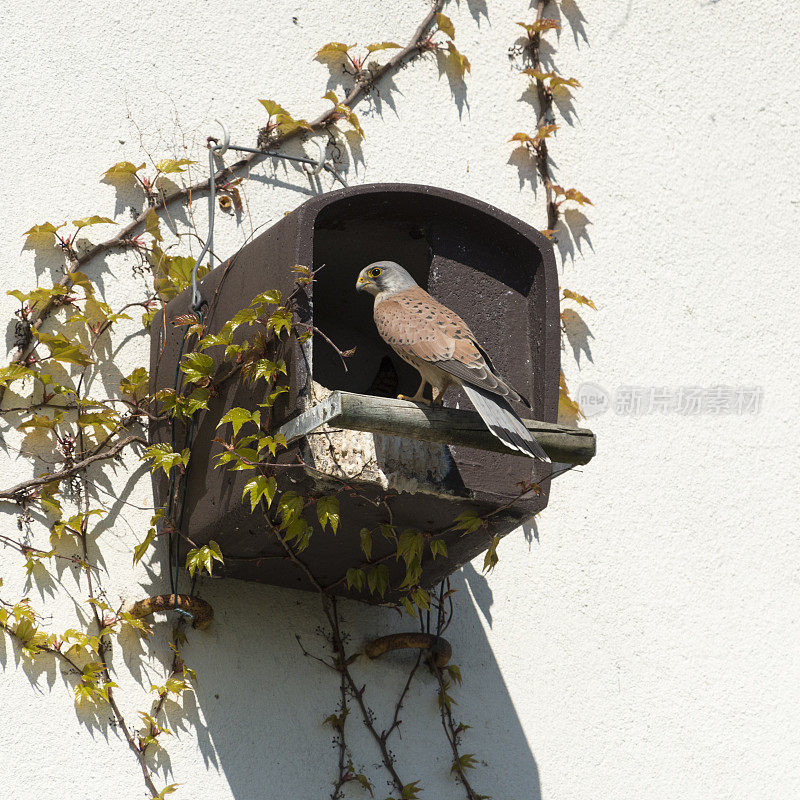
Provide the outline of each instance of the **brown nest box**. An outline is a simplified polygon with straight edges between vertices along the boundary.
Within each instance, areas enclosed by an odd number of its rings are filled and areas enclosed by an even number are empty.
[[[301,457],[313,470],[278,470],[279,491],[292,489],[302,494],[339,492],[341,514],[338,535],[320,529],[312,506],[307,520],[316,528],[302,558],[319,583],[333,591],[373,602],[392,600],[405,572],[392,558],[388,562],[392,587],[383,598],[348,591],[343,580],[348,568],[364,564],[358,531],[391,521],[399,531],[408,527],[431,532],[445,530],[461,512],[493,513],[487,526],[467,534],[456,530],[444,534],[449,556],[432,559],[426,547],[421,584],[430,587],[488,548],[492,536],[506,534],[547,506],[551,466],[505,452],[477,418],[462,390],[448,390],[444,409],[427,409],[388,398],[415,392],[419,376],[378,337],[372,318],[372,298],[355,292],[357,272],[375,260],[395,260],[404,266],[426,290],[466,320],[499,369],[531,403],[532,411],[518,406],[518,414],[538,420],[529,426],[555,462],[586,463],[594,453],[594,436],[588,431],[556,427],[560,366],[558,278],[551,243],[532,227],[480,201],[446,190],[422,185],[371,184],[314,196],[201,280],[201,294],[208,303],[207,332],[214,333],[261,291],[277,288],[286,296],[293,290],[291,264],[322,268],[308,292],[304,318],[343,349],[357,347],[345,370],[339,357],[319,335],[302,344],[292,339],[287,360],[290,390],[274,408],[273,429],[281,428],[291,443],[281,462]],[[186,485],[184,534],[198,545],[215,539],[223,550],[225,576],[311,590],[307,575],[290,561],[259,513],[253,514],[241,492],[253,473],[214,468],[218,421],[232,407],[256,408],[264,393],[234,378],[220,384],[208,410],[197,414]],[[159,314],[152,325],[151,390],[172,387],[184,329],[165,324]],[[190,310],[190,288],[166,305],[166,323]],[[394,545],[377,536],[373,537],[373,561],[394,551]],[[170,442],[170,424],[153,423],[152,440]],[[517,499],[521,485],[534,481],[542,488]],[[175,450],[185,446],[183,426],[176,426]],[[157,492],[165,503],[166,486],[160,482]]]

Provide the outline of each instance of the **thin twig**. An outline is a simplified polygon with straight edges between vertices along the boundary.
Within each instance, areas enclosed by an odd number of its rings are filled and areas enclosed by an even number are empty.
[[[105,452],[93,454],[65,469],[57,472],[47,474],[18,484],[8,489],[0,491],[0,500],[12,501],[16,502],[29,495],[32,490],[56,481],[62,480],[75,474],[96,462],[116,457],[124,448],[136,443],[147,445],[147,441],[143,437],[131,436],[121,440]]]

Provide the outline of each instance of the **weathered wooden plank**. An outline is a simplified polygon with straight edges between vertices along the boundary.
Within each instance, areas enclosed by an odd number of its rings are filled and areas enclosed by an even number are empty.
[[[421,405],[401,400],[336,391],[331,396],[282,426],[279,430],[289,441],[305,435],[325,424],[335,427],[410,438],[431,442],[471,447],[484,450],[508,453],[524,457],[516,451],[507,448],[489,432],[480,416],[475,411]],[[596,453],[596,438],[590,430],[573,428],[532,420],[522,420],[553,462],[580,465],[588,463]]]

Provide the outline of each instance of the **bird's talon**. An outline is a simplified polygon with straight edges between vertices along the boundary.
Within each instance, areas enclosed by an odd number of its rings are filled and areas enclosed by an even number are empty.
[[[397,396],[397,399],[411,402],[419,404],[431,405],[431,401],[426,398],[414,396],[415,397],[409,397],[401,394]]]

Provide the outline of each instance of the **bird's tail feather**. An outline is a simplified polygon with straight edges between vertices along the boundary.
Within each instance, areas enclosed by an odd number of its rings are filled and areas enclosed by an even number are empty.
[[[551,461],[541,447],[519,418],[505,398],[465,383],[462,385],[469,398],[492,434],[507,446],[535,459],[547,462]]]

